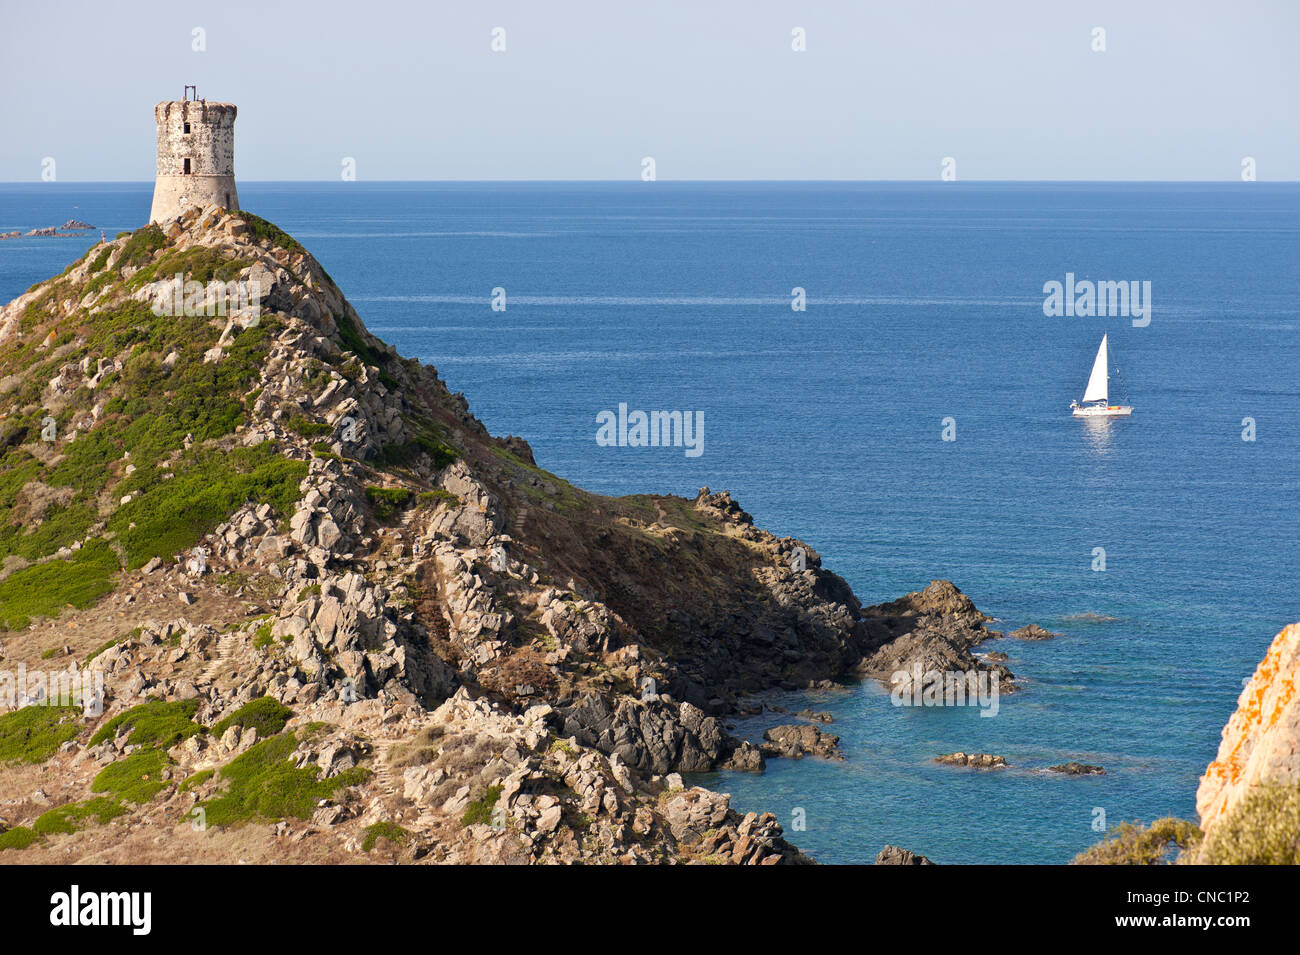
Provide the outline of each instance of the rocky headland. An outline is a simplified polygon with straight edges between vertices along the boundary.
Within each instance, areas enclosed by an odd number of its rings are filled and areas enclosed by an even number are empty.
[[[110,241],[0,310],[0,622],[5,672],[102,671],[102,711],[41,705],[49,690],[25,683],[0,720],[0,849],[44,861],[805,862],[773,816],[733,811],[727,796],[681,783],[680,773],[725,767],[761,771],[765,758],[838,757],[838,738],[806,723],[774,728],[757,741],[734,738],[723,725],[758,693],[922,669],[996,673],[1010,692],[1011,671],[971,652],[994,633],[968,597],[945,580],[881,606],[865,607],[808,543],[763,531],[727,492],[611,498],[591,494],[540,468],[522,437],[493,437],[431,368],[374,338],[321,265],[291,237],[255,215],[208,208]],[[171,285],[178,273],[205,287],[197,299]],[[261,291],[252,307],[236,291],[241,282]]]

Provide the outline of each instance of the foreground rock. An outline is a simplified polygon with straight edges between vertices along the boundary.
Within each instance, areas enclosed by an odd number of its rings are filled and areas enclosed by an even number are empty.
[[[799,759],[807,755],[825,758],[843,760],[843,756],[839,751],[839,737],[832,734],[825,733],[816,727],[805,724],[793,724],[775,727],[764,732],[764,741],[760,746],[763,755],[770,757],[782,757]]]
[[[866,608],[863,614],[867,651],[857,668],[860,673],[890,682],[896,674],[918,670],[922,673],[979,673],[990,679],[996,677],[1000,694],[1016,690],[1012,672],[1000,663],[978,659],[972,650],[997,634],[985,627],[986,616],[977,609],[972,601],[949,581],[935,579],[924,589],[888,603]]]
[[[924,856],[896,846],[886,845],[877,856],[874,864],[879,865],[936,865],[930,860]]]
[[[1236,808],[1253,792],[1267,785],[1295,786],[1300,780],[1300,694],[1295,690],[1300,684],[1300,624],[1291,624],[1277,634],[1260,663],[1240,694],[1236,709],[1225,726],[1216,758],[1208,765],[1197,790],[1196,805],[1202,828],[1208,836],[1221,820]]]

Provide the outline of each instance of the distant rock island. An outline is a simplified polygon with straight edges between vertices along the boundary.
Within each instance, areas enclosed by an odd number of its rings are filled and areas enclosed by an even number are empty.
[[[79,236],[86,230],[95,229],[93,225],[75,219],[71,219],[60,226],[53,226],[33,229],[25,233],[16,230],[0,234],[0,240],[10,239],[22,237],[74,237]]]

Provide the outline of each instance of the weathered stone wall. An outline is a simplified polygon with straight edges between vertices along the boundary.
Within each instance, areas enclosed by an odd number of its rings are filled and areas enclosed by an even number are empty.
[[[239,208],[234,175],[233,130],[237,109],[233,104],[198,101],[172,101],[156,104],[155,111],[157,130],[157,174],[150,222],[163,222],[175,218],[190,208],[214,205],[234,210]],[[190,173],[185,172],[185,159],[190,159]]]

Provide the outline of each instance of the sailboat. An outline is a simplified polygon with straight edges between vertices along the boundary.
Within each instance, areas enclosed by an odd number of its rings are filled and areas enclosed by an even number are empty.
[[[1108,336],[1104,334],[1081,403],[1072,401],[1070,406],[1075,417],[1097,417],[1130,416],[1133,410],[1131,406],[1115,405],[1109,404],[1108,382]]]

